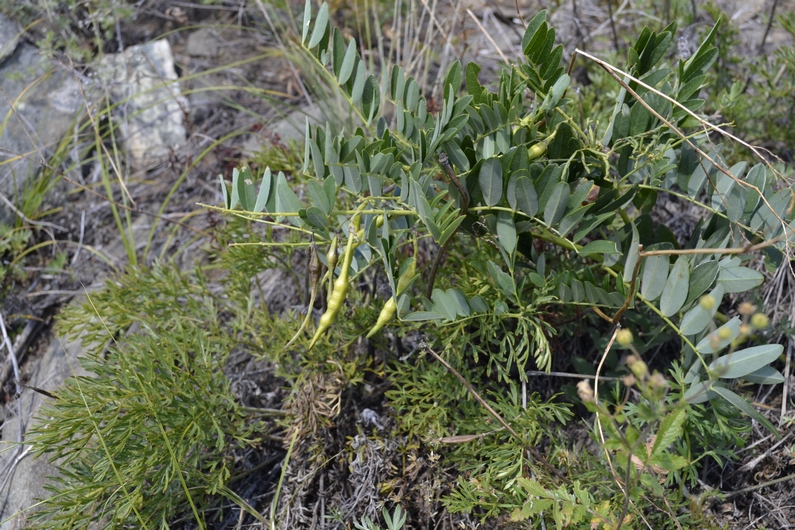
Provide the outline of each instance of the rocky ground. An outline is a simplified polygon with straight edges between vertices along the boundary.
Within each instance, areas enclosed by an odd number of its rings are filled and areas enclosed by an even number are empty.
[[[0,116],[10,117],[0,127],[0,222],[21,214],[13,199],[38,175],[48,175],[54,184],[41,209],[55,212],[40,221],[30,219],[40,230],[38,236],[52,252],[40,257],[41,268],[15,284],[1,306],[6,329],[14,331],[20,379],[33,387],[54,388],[75,368],[80,344],[59,341],[51,327],[61,306],[100,286],[102,280],[129,261],[102,182],[103,173],[125,184],[115,188],[114,205],[130,212],[137,249],[151,259],[179,251],[185,267],[206,260],[207,235],[220,220],[218,214],[199,208],[197,203],[220,204],[221,198],[217,177],[244,163],[262,164],[264,152],[289,152],[291,140],[302,139],[304,118],[320,119],[335,109],[315,104],[307,89],[310,84],[291,63],[274,28],[288,16],[256,1],[247,3],[226,1],[207,3],[153,1],[136,3],[136,14],[111,30],[101,50],[85,39],[96,59],[84,64],[70,63],[62,53],[46,58],[38,52],[49,21],[25,31],[14,21],[0,18]],[[503,55],[516,55],[522,32],[513,1],[487,2],[469,0],[437,9],[435,41],[443,47],[441,55],[406,57],[429,78],[457,58],[474,57],[497,64]],[[795,518],[791,452],[793,430],[789,432],[780,443],[757,431],[741,468],[749,485],[788,477],[763,491],[739,492],[712,509],[729,528],[788,527]],[[12,444],[26,428],[43,397],[28,390],[18,401],[12,391],[5,394],[3,441],[11,448],[2,453],[2,528],[20,528],[20,522],[7,519],[42,494],[42,477],[52,470]],[[551,21],[569,54],[576,47],[594,50],[615,45],[625,47],[643,17],[655,23],[664,12],[646,13],[631,2],[613,3],[615,38],[605,2],[565,1],[552,10]],[[720,4],[740,29],[744,45],[752,54],[773,48],[784,38],[778,29],[766,34],[765,18],[773,4],[759,0],[739,2],[725,0]],[[425,458],[416,464],[413,494],[426,499],[424,515],[442,529],[475,522],[467,517],[441,514],[437,490],[448,477]],[[118,102],[111,119],[119,123],[120,143],[94,143],[94,134],[109,117],[101,112],[103,101]],[[361,447],[362,451],[382,454],[383,468],[360,469],[362,483],[377,485],[396,448]],[[342,413],[338,428],[339,439],[355,435],[362,411]],[[92,162],[92,150],[118,148],[122,151],[114,168]],[[777,392],[758,401],[774,410],[781,410],[783,396]],[[67,259],[60,270],[45,270],[44,265],[59,251]],[[782,307],[792,284],[785,277],[777,282]],[[520,2],[522,15],[529,19],[542,3]],[[73,121],[84,104],[96,112],[81,124]],[[267,495],[271,482],[252,485],[253,497]],[[694,28],[683,28],[682,46],[693,46]],[[4,383],[15,378],[10,358],[4,362]],[[321,512],[295,515],[304,525],[318,518]],[[333,491],[336,469],[331,466],[324,486]],[[341,7],[336,18],[343,24],[351,11]],[[388,23],[383,26],[383,37],[388,45],[391,31]],[[794,3],[783,1],[777,9],[795,9]]]

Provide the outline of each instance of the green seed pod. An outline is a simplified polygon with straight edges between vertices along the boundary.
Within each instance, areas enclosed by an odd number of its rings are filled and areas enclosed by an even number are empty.
[[[547,147],[547,141],[542,141],[537,143],[528,149],[528,157],[530,161],[534,160],[546,153]]]
[[[416,259],[410,258],[410,263],[408,267],[398,280],[397,291],[387,302],[382,309],[376,323],[368,333],[366,337],[370,338],[387,324],[395,315],[397,311],[397,298],[410,284],[416,275]]]

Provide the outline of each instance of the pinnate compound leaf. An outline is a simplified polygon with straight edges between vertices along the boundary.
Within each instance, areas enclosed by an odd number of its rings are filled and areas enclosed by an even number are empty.
[[[671,271],[660,299],[660,309],[663,315],[667,317],[671,316],[679,311],[686,301],[689,283],[689,262],[686,256],[679,256]]]
[[[731,353],[721,357],[714,361],[708,366],[709,370],[714,372],[718,377],[729,379],[739,378],[754,372],[776,360],[780,356],[783,351],[783,346],[779,344],[769,344],[749,348]]]

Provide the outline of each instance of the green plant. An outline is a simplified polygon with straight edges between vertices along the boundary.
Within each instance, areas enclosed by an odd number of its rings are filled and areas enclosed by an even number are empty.
[[[89,298],[84,308],[73,308],[60,325],[70,333],[96,337],[80,362],[91,376],[73,377],[56,394],[56,399],[41,411],[42,420],[31,430],[29,441],[35,453],[57,460],[61,475],[46,487],[53,493],[33,516],[37,528],[84,528],[97,523],[103,528],[130,526],[141,528],[166,528],[177,515],[189,515],[201,529],[208,523],[211,508],[224,497],[252,510],[227,487],[232,471],[233,452],[256,443],[255,431],[263,431],[260,424],[250,421],[232,395],[222,368],[234,343],[219,323],[219,309],[213,302],[200,275],[182,274],[173,267],[157,266],[151,270],[133,269],[119,282],[109,282],[105,290]],[[105,351],[105,345],[128,320],[133,319],[141,325],[139,332],[129,333]],[[86,312],[96,314],[96,319],[87,323]],[[181,303],[175,304],[169,294],[180,297]]]
[[[772,385],[782,377],[771,365],[781,352],[781,345],[762,344],[717,355],[741,336],[741,320],[728,317],[733,303],[723,296],[743,294],[761,285],[764,275],[743,264],[759,254],[773,266],[787,262],[793,237],[792,189],[787,176],[768,163],[727,165],[710,132],[726,134],[695,113],[705,102],[698,95],[717,56],[714,27],[691,58],[669,65],[664,61],[675,34],[674,23],[657,33],[645,28],[628,52],[627,68],[620,69],[578,50],[574,58],[598,64],[619,87],[609,115],[597,116],[582,128],[573,117],[577,109],[569,95],[571,80],[561,62],[563,51],[543,11],[529,22],[522,42],[523,58],[504,68],[494,90],[481,84],[479,65],[454,63],[441,80],[442,109],[431,114],[417,81],[397,65],[380,77],[369,75],[353,41],[346,44],[341,32],[331,26],[326,3],[314,17],[307,1],[300,43],[319,71],[337,85],[359,122],[354,130],[335,133],[330,126],[307,128],[303,171],[309,173],[303,200],[291,189],[284,174],[266,170],[258,186],[247,169],[234,172],[230,191],[222,180],[226,211],[327,244],[360,218],[362,244],[346,250],[336,278],[360,283],[382,270],[397,308],[399,335],[419,331],[446,357],[447,371],[422,362],[410,367],[391,365],[391,400],[404,413],[404,425],[427,442],[450,435],[481,433],[491,441],[478,448],[463,446],[461,461],[468,462],[448,503],[451,509],[489,516],[511,511],[520,519],[554,507],[552,518],[558,526],[599,522],[616,528],[641,515],[667,526],[685,500],[681,494],[666,502],[654,468],[675,476],[705,453],[720,454],[732,440],[713,435],[702,439],[725,444],[717,448],[703,445],[685,429],[709,428],[684,422],[687,413],[708,400],[716,404],[714,413],[729,423],[746,412],[775,432],[775,428],[729,387],[734,379]],[[518,390],[528,383],[530,357],[542,371],[561,359],[551,342],[573,322],[583,319],[604,331],[589,347],[610,349],[608,327],[642,319],[669,331],[685,374],[672,384],[644,369],[640,357],[661,335],[636,328],[632,342],[623,334],[622,346],[636,348],[636,359],[631,365],[640,399],[629,403],[617,387],[611,401],[587,400],[608,433],[602,448],[620,451],[615,461],[596,456],[574,462],[563,477],[552,474],[540,455],[523,451],[527,444],[554,436],[554,425],[567,419],[564,410],[537,415],[545,406]],[[509,432],[496,433],[482,422],[492,420],[477,403],[458,404],[449,386],[449,369],[488,389],[495,415],[531,434],[518,438]],[[425,297],[399,285],[418,238],[440,246],[435,263],[416,264],[418,278],[425,278]],[[657,218],[661,203],[678,200],[700,212],[697,226],[677,235]],[[325,330],[332,346],[352,345],[374,322],[362,327],[358,318],[320,326],[308,346]],[[593,475],[596,492],[586,492],[571,476]],[[437,286],[434,271],[443,258],[456,266],[444,267]],[[341,310],[335,286],[327,312]],[[714,304],[699,302],[708,291]],[[640,449],[656,435],[645,453]]]
[[[401,509],[400,505],[397,505],[393,514],[391,516],[385,507],[382,512],[386,525],[386,530],[398,530],[402,529],[406,521],[406,515]],[[361,522],[354,522],[354,527],[359,530],[381,530],[381,528],[371,521],[369,517],[365,517]]]

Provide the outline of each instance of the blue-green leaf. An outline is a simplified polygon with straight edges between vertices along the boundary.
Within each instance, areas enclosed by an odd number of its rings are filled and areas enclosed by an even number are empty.
[[[631,283],[633,276],[635,267],[639,258],[639,234],[637,228],[634,223],[631,224],[632,232],[632,237],[627,255],[623,273],[623,281],[626,283]]]
[[[762,273],[746,267],[730,267],[721,269],[718,275],[718,282],[722,283],[727,293],[738,293],[750,290],[762,284],[764,280]]]
[[[517,243],[517,233],[512,214],[505,211],[499,211],[498,213],[496,230],[499,238],[499,242],[503,249],[510,255],[512,255],[516,249]]]
[[[708,367],[710,371],[714,372],[716,376],[727,379],[739,378],[752,373],[761,368],[768,365],[777,359],[783,353],[783,346],[779,344],[768,344],[748,348],[725,355],[712,362]]]
[[[723,349],[739,336],[740,332],[741,321],[739,317],[735,316],[725,324],[720,327],[715,331],[706,336],[696,345],[696,349],[703,354],[709,354],[717,352]],[[724,338],[719,337],[724,334]]]
[[[231,209],[231,197],[225,181],[222,175],[219,174],[219,178],[221,186],[223,196],[224,204],[225,209]]]
[[[503,183],[503,173],[501,164],[499,159],[495,158],[489,158],[482,163],[479,174],[479,183],[484,200],[487,206],[491,207],[497,205],[502,197]]]
[[[288,184],[285,176],[283,172],[279,172],[276,183],[276,190],[275,213],[297,212],[302,208],[302,204],[295,193]],[[287,218],[294,224],[300,227],[305,223],[297,216],[291,216]]]
[[[709,295],[713,298],[714,302],[712,309],[704,309],[700,303],[691,308],[683,317],[680,326],[680,331],[685,335],[694,335],[699,333],[705,329],[710,323],[717,312],[724,293],[724,289],[722,284],[718,284]]]
[[[580,249],[579,254],[584,257],[596,254],[611,255],[620,255],[622,254],[614,241],[608,240],[599,240],[590,242]]]
[[[312,14],[311,5],[311,0],[306,0],[302,24],[302,38],[301,42],[302,44],[306,43],[308,32],[311,22],[311,12]]]
[[[350,78],[356,64],[357,52],[355,39],[351,39],[348,45],[340,68],[338,80],[339,84],[342,85],[346,84]]]
[[[565,212],[569,198],[570,192],[570,187],[567,182],[561,181],[555,185],[544,208],[544,222],[549,226],[551,226],[561,219]]]
[[[258,213],[264,211],[271,197],[273,182],[271,171],[267,166],[263,175],[259,190],[253,211]]]
[[[663,315],[667,317],[671,316],[680,310],[686,300],[689,286],[689,261],[686,256],[679,256],[672,269],[667,281],[660,300],[660,309]]]
[[[359,61],[356,67],[355,75],[350,95],[352,103],[357,104],[361,101],[365,86],[366,78],[365,66],[363,61]]]
[[[688,294],[685,304],[688,304],[704,293],[713,283],[718,274],[719,266],[716,261],[711,260],[702,263],[695,267],[690,275]]]
[[[513,194],[509,193],[509,204],[512,194],[515,202],[511,207],[517,209],[529,217],[535,216],[538,210],[538,197],[535,189],[530,179],[524,176],[520,176],[514,183]]]
[[[317,16],[315,19],[315,25],[307,47],[308,49],[312,49],[319,44],[328,30],[329,24],[328,17],[329,19],[329,11],[328,4],[324,2],[321,6]]]
[[[784,376],[777,370],[770,366],[765,366],[753,372],[744,376],[743,379],[749,382],[757,384],[764,384],[771,385],[784,383],[785,379]]]
[[[439,321],[445,319],[442,315],[436,312],[428,311],[418,311],[407,314],[400,319],[408,322],[419,322],[431,320],[435,321]]]
[[[780,434],[773,424],[758,412],[744,399],[735,393],[724,387],[716,385],[713,385],[712,390],[717,394],[722,397],[738,409],[750,416],[766,427],[773,434],[780,439]]]
[[[306,209],[304,214],[306,222],[311,226],[325,231],[328,227],[329,222],[328,217],[319,207],[311,206]]]

